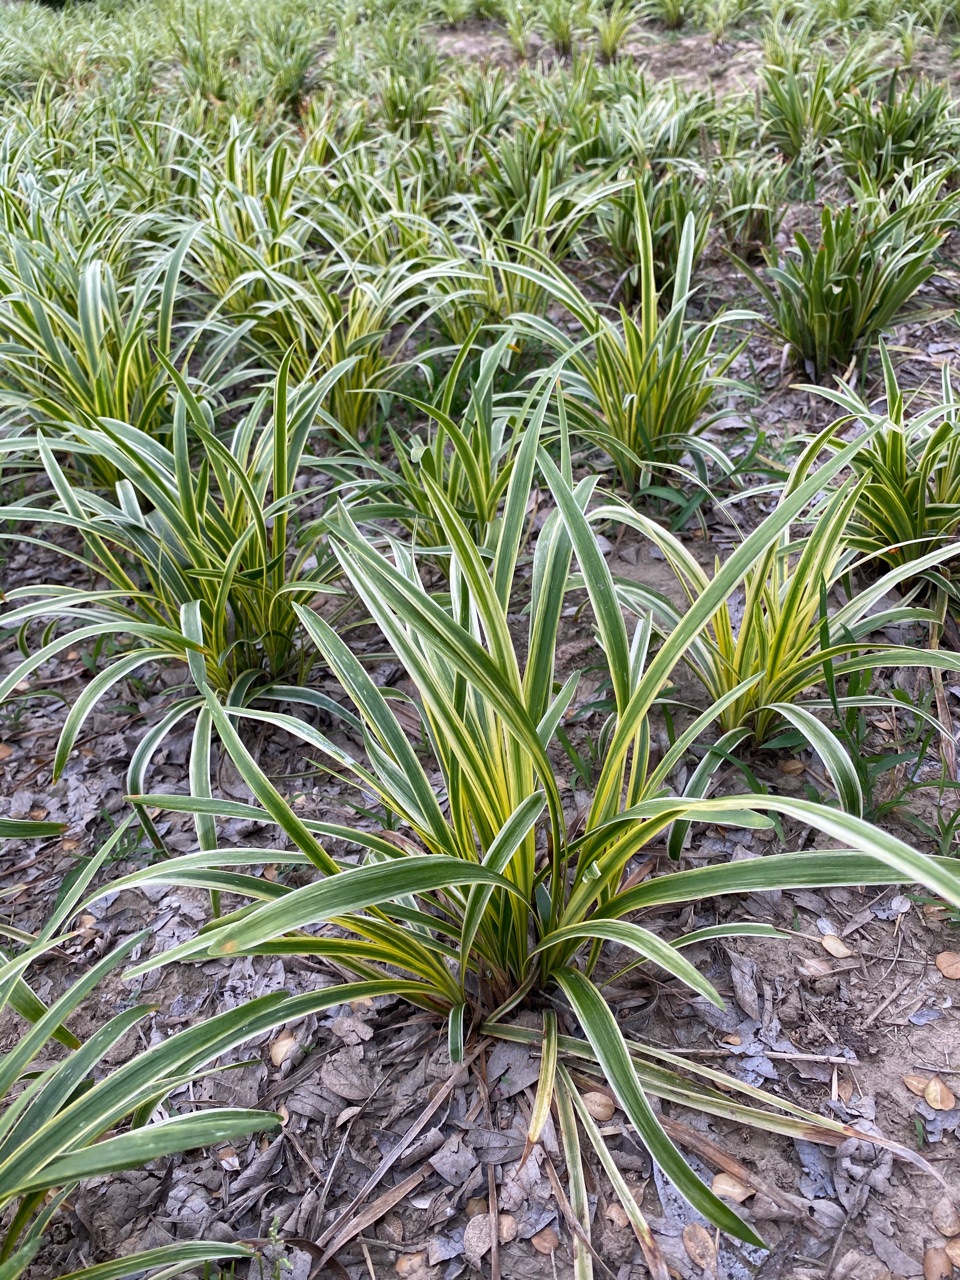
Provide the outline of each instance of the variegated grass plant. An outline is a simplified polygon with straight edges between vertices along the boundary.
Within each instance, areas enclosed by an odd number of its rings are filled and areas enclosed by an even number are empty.
[[[885,404],[882,412],[874,411],[866,401],[844,388],[817,388],[818,392],[845,411],[843,422],[852,422],[876,429],[868,445],[859,452],[852,465],[862,480],[845,535],[847,542],[879,567],[906,573],[902,580],[905,587],[925,581],[928,595],[957,598],[957,586],[953,580],[960,522],[960,410],[948,363],[942,366],[939,402],[912,414],[885,344],[881,340],[879,350],[884,377]]]
[[[889,196],[878,195],[861,205],[822,209],[819,242],[815,247],[800,230],[794,233],[795,249],[780,259],[770,257],[763,273],[735,258],[740,268],[761,294],[773,317],[766,325],[777,340],[784,343],[794,362],[816,381],[824,381],[832,372],[850,376],[856,366],[864,364],[882,333],[901,316],[921,286],[936,273],[936,253],[956,216],[956,202],[941,196],[943,173],[933,172],[900,192],[902,199],[892,208]]]
[[[170,449],[131,425],[106,419],[49,437],[39,432],[34,447],[51,485],[50,492],[0,510],[19,538],[25,525],[76,530],[83,540],[84,552],[73,552],[32,534],[25,539],[55,549],[89,573],[90,585],[70,586],[55,582],[15,587],[7,593],[4,626],[20,630],[24,658],[0,683],[0,702],[22,681],[71,648],[92,646],[108,660],[77,696],[64,723],[53,762],[54,777],[60,775],[89,715],[121,682],[149,665],[172,660],[183,664],[185,681],[141,740],[130,763],[131,789],[140,790],[150,761],[165,737],[187,717],[197,714],[191,768],[192,786],[208,790],[211,721],[203,705],[203,688],[238,706],[262,697],[307,701],[315,696],[304,684],[316,653],[303,645],[295,608],[327,593],[336,570],[316,521],[304,525],[300,513],[316,492],[295,488],[309,441],[339,368],[304,389],[290,386],[288,360],[223,442],[212,413],[170,365],[167,372],[177,387]],[[72,485],[59,459],[95,455],[120,475],[113,498]],[[31,640],[39,626],[41,643]]]
[[[132,935],[84,971],[48,1009],[28,986],[31,968],[72,937],[68,929],[95,877],[121,840],[129,820],[65,881],[55,909],[35,938],[0,923],[0,932],[15,944],[0,953],[0,1010],[13,1009],[29,1022],[19,1041],[0,1058],[0,1208],[5,1214],[0,1240],[0,1273],[8,1280],[37,1272],[31,1268],[66,1202],[79,1183],[148,1164],[165,1156],[245,1138],[277,1125],[281,1117],[270,1112],[224,1106],[190,1110],[180,1100],[165,1113],[156,1114],[165,1099],[195,1082],[211,1064],[252,1037],[330,1007],[345,998],[339,987],[292,997],[281,991],[237,1006],[130,1053],[128,1034],[155,1010],[150,1004],[130,1003],[82,1042],[68,1029],[71,1018],[97,996],[104,982],[147,941],[147,930]],[[124,1280],[154,1268],[171,1278],[209,1261],[252,1258],[254,1252],[246,1245],[181,1241],[74,1271],[63,1280]],[[62,1047],[51,1064],[53,1041]],[[20,837],[41,833],[20,831]]]
[[[719,392],[731,384],[725,377],[739,347],[717,354],[713,345],[721,328],[753,317],[751,312],[728,311],[700,324],[686,319],[697,233],[694,215],[688,214],[683,225],[671,301],[666,314],[660,317],[651,228],[644,199],[636,200],[637,239],[640,250],[640,309],[638,317],[621,305],[618,324],[594,305],[545,258],[539,258],[537,269],[516,265],[517,275],[540,281],[580,325],[584,335],[570,334],[543,317],[526,317],[516,323],[558,353],[556,371],[564,391],[564,406],[573,429],[612,458],[622,483],[631,493],[678,464],[686,452],[709,454],[723,467],[726,460],[700,437],[721,410],[712,408]]]
[[[673,769],[745,689],[739,683],[695,719],[657,762],[652,753],[649,714],[669,676],[737,585],[856,451],[853,444],[796,484],[778,508],[731,556],[655,652],[648,616],[629,631],[589,513],[597,479],[573,482],[568,444],[562,436],[559,467],[540,446],[539,431],[530,424],[517,452],[496,540],[483,553],[428,472],[422,476],[448,547],[449,581],[442,597],[426,588],[415,552],[403,544],[381,554],[345,510],[331,517],[328,536],[341,567],[406,672],[413,694],[379,690],[344,640],[315,612],[299,610],[304,625],[351,701],[364,745],[353,752],[293,716],[207,704],[219,733],[257,803],[248,805],[194,796],[136,798],[209,818],[227,814],[276,823],[300,853],[227,850],[187,856],[136,873],[119,883],[173,882],[235,893],[248,904],[212,922],[194,939],[133,969],[135,975],[166,961],[213,955],[302,954],[329,958],[358,977],[350,992],[389,988],[446,1021],[451,1058],[461,1060],[476,1035],[530,1043],[543,1063],[527,1137],[534,1145],[555,1107],[580,1227],[572,1240],[577,1276],[590,1277],[593,1267],[580,1132],[586,1135],[635,1229],[652,1275],[667,1280],[666,1263],[581,1096],[581,1088],[609,1087],[652,1156],[689,1202],[725,1232],[756,1244],[757,1233],[698,1179],[666,1132],[650,1096],[786,1135],[836,1143],[853,1131],[715,1070],[626,1037],[604,995],[609,944],[718,1005],[722,997],[683,953],[695,941],[740,934],[776,936],[769,926],[733,922],[667,938],[638,921],[638,912],[754,889],[920,881],[952,901],[960,900],[960,875],[949,860],[928,858],[854,816],[805,801],[755,794],[706,799],[670,794]],[[577,697],[580,672],[558,680],[557,651],[575,556],[611,684],[614,708],[599,737],[599,776],[586,812],[573,813],[556,745],[558,730]],[[288,731],[382,804],[383,831],[302,819],[290,808],[256,764],[233,725],[235,713]],[[658,873],[644,880],[634,861],[678,823],[760,824],[775,813],[814,826],[842,847]],[[537,539],[528,591],[516,571],[536,469],[557,505]],[[296,889],[233,869],[265,860],[313,865],[314,879]],[[541,1010],[539,1028],[512,1019],[524,1007]],[[360,854],[337,858],[328,849],[332,840]],[[517,637],[512,619],[523,608],[526,635]]]
[[[798,459],[779,498],[778,509],[792,506],[793,494],[824,472],[813,467],[824,450],[849,455],[851,468],[863,474],[828,488],[814,510],[797,523],[785,523],[741,579],[736,594],[727,597],[685,651],[684,661],[722,711],[718,715],[725,749],[732,750],[750,736],[762,744],[786,721],[809,738],[837,778],[830,760],[841,760],[829,729],[814,719],[813,710],[830,710],[830,702],[813,694],[828,676],[832,685],[880,669],[898,667],[960,668],[957,656],[878,639],[885,628],[936,625],[938,615],[897,593],[917,572],[930,571],[957,553],[957,544],[937,546],[887,570],[856,590],[852,585],[871,562],[858,555],[858,525],[874,452],[883,447],[877,422],[850,447],[836,439],[842,420],[817,436]],[[642,514],[610,508],[608,514],[644,533],[667,558],[691,607],[700,601],[722,572],[711,578],[681,541]],[[685,609],[640,583],[618,582],[619,598],[640,617],[652,617],[658,630],[669,639]],[[857,814],[863,809],[859,788],[849,776],[838,788],[844,805]],[[884,699],[866,696],[863,705],[884,705]]]

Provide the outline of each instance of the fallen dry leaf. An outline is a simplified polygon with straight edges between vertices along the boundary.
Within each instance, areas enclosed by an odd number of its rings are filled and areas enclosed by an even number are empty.
[[[682,1239],[685,1250],[693,1263],[705,1271],[715,1272],[717,1257],[716,1250],[712,1236],[701,1224],[691,1223],[683,1228]]]
[[[933,1224],[942,1235],[948,1237],[960,1236],[960,1212],[952,1199],[949,1195],[943,1195],[932,1208],[931,1217]]]
[[[279,1068],[297,1045],[297,1036],[291,1029],[284,1029],[271,1043],[269,1049],[269,1056],[274,1066]]]
[[[712,1189],[715,1194],[738,1203],[742,1203],[749,1197],[754,1194],[754,1190],[729,1173],[720,1171],[714,1178],[712,1184]]]
[[[804,957],[797,966],[799,974],[803,977],[811,979],[819,979],[830,975],[834,971],[832,966],[827,960],[816,957]]]
[[[582,1100],[588,1112],[593,1119],[601,1123],[609,1121],[613,1116],[616,1109],[615,1105],[608,1095],[599,1091],[591,1091],[582,1094]]]
[[[837,1086],[837,1092],[840,1099],[846,1104],[850,1102],[853,1095],[854,1086],[852,1081],[848,1079],[839,1079]]]
[[[929,1077],[916,1074],[907,1074],[902,1079],[904,1084],[909,1091],[918,1096],[923,1096],[925,1090],[929,1081]]]
[[[559,1244],[559,1237],[553,1227],[549,1226],[543,1228],[531,1237],[531,1243],[536,1251],[545,1256],[555,1252]]]
[[[388,1213],[381,1221],[377,1228],[378,1237],[398,1246],[403,1240],[404,1233],[402,1220],[397,1213]]]
[[[8,759],[13,753],[13,749],[8,743],[0,743],[0,761]]]
[[[798,775],[804,772],[806,768],[806,764],[801,760],[793,758],[782,762],[779,765],[781,772],[791,775]]]
[[[854,951],[850,948],[835,934],[827,934],[822,936],[821,940],[821,944],[828,953],[835,958],[841,959],[848,958],[854,955]]]
[[[947,1256],[955,1267],[960,1267],[960,1238],[956,1238],[948,1241],[944,1249]]]
[[[504,1245],[509,1243],[516,1239],[518,1228],[516,1219],[512,1214],[506,1213],[501,1213],[498,1217],[498,1233],[500,1243]]]
[[[721,1038],[721,1043],[733,1046],[739,1046],[742,1042],[742,1037],[736,1033],[732,1033]]]
[[[217,1158],[220,1164],[225,1170],[232,1171],[237,1171],[240,1167],[240,1162],[236,1150],[230,1146],[226,1146],[221,1148],[216,1152]]]
[[[606,1219],[619,1229],[625,1229],[629,1227],[630,1223],[630,1219],[620,1203],[614,1202],[607,1206],[605,1214]]]
[[[395,1271],[399,1277],[411,1277],[424,1270],[427,1263],[427,1257],[425,1252],[416,1252],[418,1253],[400,1254],[395,1264]]]
[[[942,975],[953,980],[960,980],[960,952],[945,951],[938,954],[935,961],[936,966]]]
[[[952,1274],[953,1266],[944,1248],[936,1246],[925,1249],[923,1261],[923,1280],[949,1280]]]
[[[483,1258],[493,1246],[493,1228],[489,1214],[485,1212],[472,1217],[467,1223],[464,1231],[463,1244],[464,1256],[469,1264],[475,1269],[479,1269]]]
[[[472,1218],[482,1214],[488,1214],[488,1202],[486,1197],[471,1197],[466,1201],[465,1210],[468,1218]]]
[[[938,1075],[934,1075],[928,1082],[923,1095],[926,1102],[935,1110],[948,1111],[953,1109],[956,1104],[956,1099],[951,1089]]]

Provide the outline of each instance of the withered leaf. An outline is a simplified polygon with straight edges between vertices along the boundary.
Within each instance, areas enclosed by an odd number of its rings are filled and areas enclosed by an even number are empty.
[[[938,954],[935,961],[936,966],[942,975],[953,980],[960,980],[960,952],[950,951],[945,951]]]
[[[909,1091],[918,1096],[923,1096],[925,1090],[929,1081],[929,1077],[927,1076],[912,1073],[906,1075],[902,1078],[904,1084]]]
[[[287,1027],[279,1033],[271,1043],[269,1049],[269,1055],[273,1065],[279,1067],[287,1059],[298,1043],[296,1033]]]
[[[722,1171],[717,1173],[712,1182],[712,1191],[717,1195],[741,1204],[754,1193],[754,1190],[730,1174]]]
[[[592,1118],[601,1123],[609,1121],[614,1115],[616,1108],[614,1103],[606,1093],[598,1091],[590,1091],[583,1094],[582,1099],[586,1109]]]
[[[935,1110],[946,1111],[952,1110],[956,1104],[956,1098],[949,1086],[938,1075],[934,1075],[928,1082],[924,1090],[923,1096],[928,1105]]]
[[[481,1213],[469,1219],[465,1227],[463,1241],[464,1256],[471,1266],[478,1270],[484,1256],[493,1246],[493,1231],[491,1219],[489,1213]]]
[[[828,953],[835,958],[841,959],[848,958],[854,955],[854,951],[850,948],[835,934],[827,934],[821,937],[821,944]]]
[[[937,1202],[932,1209],[931,1216],[933,1224],[942,1235],[948,1237],[960,1236],[960,1212],[951,1197],[945,1194]]]
[[[953,1271],[953,1266],[944,1248],[936,1246],[925,1249],[923,1263],[923,1280],[949,1280]]]
[[[682,1233],[682,1240],[686,1251],[692,1262],[697,1266],[706,1271],[715,1271],[717,1256],[713,1238],[709,1232],[699,1223],[690,1223],[685,1226]]]
[[[559,1244],[559,1237],[553,1227],[549,1226],[543,1228],[531,1237],[531,1243],[537,1252],[544,1255],[548,1255],[555,1252]]]

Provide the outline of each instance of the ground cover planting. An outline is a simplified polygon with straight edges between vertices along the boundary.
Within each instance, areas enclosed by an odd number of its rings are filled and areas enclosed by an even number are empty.
[[[960,9],[949,0],[648,0],[238,0],[75,0],[62,6],[19,0],[0,6],[0,886],[0,1280],[343,1278],[651,1280],[947,1280],[960,1270],[960,774],[958,770],[960,495],[957,286]]]

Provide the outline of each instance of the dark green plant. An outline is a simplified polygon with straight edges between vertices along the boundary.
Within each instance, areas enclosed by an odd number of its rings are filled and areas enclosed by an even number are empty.
[[[947,86],[913,79],[901,87],[897,72],[891,75],[886,95],[850,93],[841,102],[839,146],[842,165],[848,177],[855,182],[869,181],[882,188],[907,171],[919,176],[926,172],[928,166],[954,165],[960,129]]]
[[[760,292],[773,318],[766,325],[778,341],[785,343],[794,362],[818,383],[833,373],[849,375],[856,365],[864,365],[881,334],[902,315],[917,291],[936,272],[935,254],[946,235],[950,210],[927,185],[919,187],[892,214],[880,209],[823,208],[819,243],[815,248],[801,231],[795,232],[795,248],[781,259],[768,256],[768,266],[761,272],[735,258],[742,271]]]

